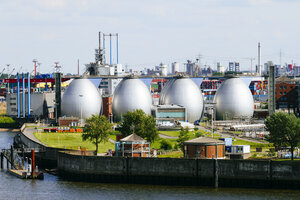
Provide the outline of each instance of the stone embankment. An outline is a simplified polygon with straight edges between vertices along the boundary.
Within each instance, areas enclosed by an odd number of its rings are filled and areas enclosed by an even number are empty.
[[[300,162],[294,161],[271,161],[267,160],[263,161],[253,160],[217,160],[201,159],[167,158],[140,158],[110,157],[88,156],[77,155],[67,152],[58,152],[58,169],[61,175],[65,177],[82,179],[90,181],[111,182],[140,183],[149,184],[188,185],[196,185],[230,187],[244,187],[267,188],[277,188],[300,189]]]

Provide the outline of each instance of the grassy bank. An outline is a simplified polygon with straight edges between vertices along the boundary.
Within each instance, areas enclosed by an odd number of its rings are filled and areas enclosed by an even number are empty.
[[[82,141],[81,133],[39,133],[35,132],[34,134],[37,139],[38,139],[45,144],[51,147],[61,148],[72,149],[78,149],[78,147],[86,148],[88,150],[95,150],[96,148],[94,144],[92,142],[88,141]],[[107,152],[109,148],[110,149],[114,150],[115,146],[111,142],[107,141],[109,142],[99,144],[99,148],[98,153],[100,153]]]
[[[0,116],[0,128],[19,128],[19,125],[13,118],[5,116]]]

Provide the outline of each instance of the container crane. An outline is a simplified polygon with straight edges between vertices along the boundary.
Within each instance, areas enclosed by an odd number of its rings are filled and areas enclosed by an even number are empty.
[[[15,69],[14,67],[12,70],[8,75],[8,80],[10,78]],[[7,90],[9,94],[9,83],[7,83],[7,87],[8,89]],[[4,83],[3,81],[2,84]],[[2,85],[1,84],[1,86],[2,86]]]
[[[1,71],[0,76],[0,78],[5,70],[5,68]],[[4,80],[2,79],[1,78],[2,83],[1,81],[1,87],[2,85]]]

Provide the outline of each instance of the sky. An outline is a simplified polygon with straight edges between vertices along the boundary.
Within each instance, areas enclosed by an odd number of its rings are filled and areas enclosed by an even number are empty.
[[[94,51],[98,46],[98,32],[119,33],[119,62],[124,66],[138,70],[147,67],[152,67],[162,62],[169,65],[176,61],[182,64],[188,59],[194,60],[200,57],[201,65],[211,65],[214,69],[218,61],[227,68],[229,61],[240,62],[242,70],[249,70],[251,65],[250,58],[254,58],[253,63],[253,71],[257,60],[257,45],[260,41],[262,48],[262,62],[272,61],[279,64],[281,51],[281,64],[293,62],[300,65],[300,20],[299,10],[300,1],[294,0],[0,0],[0,72],[4,69],[11,71],[14,67],[16,72],[30,72],[34,69],[32,59],[37,59],[40,64],[39,72],[44,73],[54,72],[54,62],[59,62],[64,73],[77,73],[77,60],[79,59],[81,73],[85,71],[85,65],[95,60]],[[113,62],[116,63],[116,54],[115,41],[113,41]],[[109,61],[109,53],[105,57]],[[8,70],[6,64],[10,64]]]

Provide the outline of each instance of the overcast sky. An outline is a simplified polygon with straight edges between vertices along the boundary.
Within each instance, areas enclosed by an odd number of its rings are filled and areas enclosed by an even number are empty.
[[[151,67],[162,62],[168,64],[174,61],[182,63],[187,59],[194,59],[201,53],[201,63],[213,66],[218,62],[227,67],[229,60],[241,62],[242,69],[250,69],[250,58],[254,57],[253,68],[257,61],[257,43],[262,42],[262,62],[272,60],[276,63],[280,63],[280,48],[282,52],[282,64],[286,62],[294,62],[300,64],[300,46],[299,42],[300,30],[300,17],[299,13],[300,1],[294,0],[143,0],[0,0],[0,71],[9,63],[18,70],[22,66],[24,71],[33,71],[33,65],[32,60],[35,58],[42,63],[40,68],[42,73],[53,72],[54,61],[59,61],[63,67],[63,72],[77,73],[77,59],[80,60],[81,72],[85,64],[94,61],[94,49],[98,47],[98,32],[113,33],[119,33],[120,38],[119,57],[119,63],[137,69],[137,66]]]

